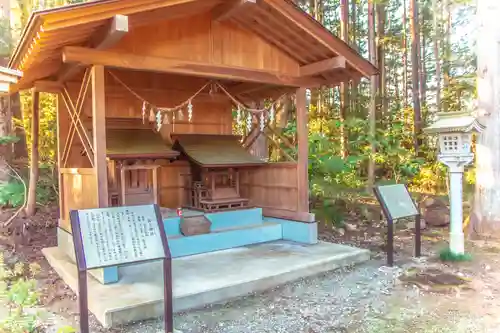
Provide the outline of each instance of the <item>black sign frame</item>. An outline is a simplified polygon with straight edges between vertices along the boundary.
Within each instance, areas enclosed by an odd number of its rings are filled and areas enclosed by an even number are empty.
[[[373,191],[382,209],[384,215],[387,220],[388,229],[387,232],[387,242],[386,246],[387,258],[387,265],[392,268],[394,264],[394,220],[382,195],[379,189],[385,185],[374,186]],[[415,257],[421,257],[421,215],[418,206],[415,202],[411,196],[406,184],[399,184],[404,186],[407,194],[415,206],[417,214],[413,214],[405,216],[401,216],[400,218],[415,217],[415,247],[414,251]]]
[[[77,267],[78,269],[78,293],[80,316],[80,333],[90,333],[89,328],[88,288],[87,281],[87,268],[83,245],[82,233],[81,232],[78,210],[72,210],[70,213],[70,219]],[[164,312],[165,332],[170,333],[174,333],[173,320],[173,298],[172,275],[172,257],[163,223],[162,217],[158,204],[152,205],[155,211],[156,219],[158,224],[164,252],[163,264],[164,286]],[[153,261],[155,260],[149,260],[145,261],[132,261],[127,264],[135,264]],[[101,266],[96,268],[102,268],[111,267],[116,265],[110,266]],[[134,206],[125,206],[132,209]]]

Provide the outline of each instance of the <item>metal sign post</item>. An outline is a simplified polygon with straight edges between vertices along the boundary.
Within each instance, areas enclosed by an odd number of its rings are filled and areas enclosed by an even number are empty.
[[[166,332],[173,333],[173,316],[171,255],[160,211],[158,205],[149,205],[145,206],[134,206],[70,211],[70,216],[78,273],[80,320],[80,333],[89,333],[89,321],[87,271],[91,269],[104,268],[119,265],[137,264],[162,259],[163,261],[164,287],[164,316]]]
[[[394,264],[394,221],[406,217],[415,217],[415,257],[421,257],[421,216],[417,206],[410,195],[407,187],[403,183],[394,185],[376,186],[373,190],[376,197],[388,222],[387,241],[386,247],[387,255],[387,263],[391,268]]]

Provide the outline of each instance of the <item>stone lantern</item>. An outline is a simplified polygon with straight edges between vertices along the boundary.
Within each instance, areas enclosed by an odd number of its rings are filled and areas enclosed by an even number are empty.
[[[472,114],[464,112],[449,112],[445,113],[438,113],[436,121],[430,126],[424,129],[424,132],[428,134],[438,134],[439,148],[438,160],[449,168],[450,182],[449,196],[450,200],[450,251],[455,254],[464,254],[463,212],[462,201],[462,180],[464,171],[464,167],[472,163],[474,159],[474,155],[471,149],[472,145],[472,135],[475,133],[480,133],[484,128]]]

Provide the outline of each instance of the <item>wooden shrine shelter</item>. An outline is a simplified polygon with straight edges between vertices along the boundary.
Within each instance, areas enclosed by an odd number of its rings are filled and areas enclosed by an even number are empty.
[[[289,0],[102,0],[36,12],[32,14],[8,66],[23,72],[24,76],[10,86],[10,93],[31,88],[37,102],[39,92],[58,93],[57,116],[58,159],[60,192],[61,227],[69,230],[69,209],[152,202],[171,208],[188,206],[209,211],[247,206],[261,207],[267,216],[310,222],[308,198],[308,143],[306,88],[337,85],[342,82],[353,81],[376,74],[376,68]],[[273,112],[263,107],[263,101],[273,101],[287,93],[296,94],[297,144],[297,160],[284,163],[268,163],[249,155],[250,137],[260,136],[261,127],[272,127]],[[250,135],[239,138],[233,136],[233,112],[237,107],[249,121]]]

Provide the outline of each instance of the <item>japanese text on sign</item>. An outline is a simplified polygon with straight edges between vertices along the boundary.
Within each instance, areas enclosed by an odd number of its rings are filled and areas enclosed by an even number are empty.
[[[164,258],[164,254],[162,242],[154,206],[133,206],[131,207],[118,207],[78,211],[81,232],[86,263],[88,269],[104,267],[134,262],[151,260]]]

